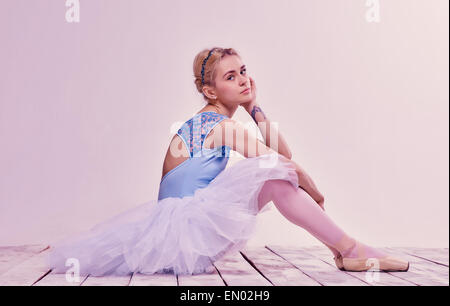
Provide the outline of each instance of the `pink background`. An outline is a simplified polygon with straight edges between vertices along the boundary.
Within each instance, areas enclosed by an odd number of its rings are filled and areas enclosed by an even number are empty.
[[[326,212],[348,233],[374,246],[448,247],[449,236],[448,49],[448,0],[380,0],[380,23],[370,23],[365,20],[365,0],[287,0],[170,1],[80,0],[80,23],[67,23],[65,1],[43,0],[1,0],[0,9],[0,245],[45,243],[88,228],[116,214],[157,197],[163,159],[174,128],[202,108],[203,102],[193,84],[192,63],[197,51],[214,46],[233,47],[239,51],[257,85],[259,102],[268,117],[277,122],[293,153],[293,158],[308,171],[325,197]],[[257,234],[248,244],[320,245],[318,241],[302,229],[290,223],[274,208],[260,216]],[[242,108],[234,117],[244,123],[252,121]]]

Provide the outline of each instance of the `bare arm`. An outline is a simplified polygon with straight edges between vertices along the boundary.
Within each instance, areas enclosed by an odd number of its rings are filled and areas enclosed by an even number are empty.
[[[254,157],[266,154],[276,153],[281,158],[285,158],[285,160],[291,163],[295,167],[298,178],[299,186],[303,189],[323,208],[324,197],[318,190],[314,183],[305,170],[298,165],[295,161],[288,159],[271,148],[267,146],[262,142],[251,134],[242,124],[231,119],[224,119],[219,123],[220,128],[216,130],[216,127],[213,131],[214,143],[229,146],[234,151],[238,152],[247,158],[250,157]]]
[[[271,148],[288,159],[292,159],[292,154],[286,142],[281,134],[276,127],[276,125],[271,122],[263,111],[260,106],[256,101],[256,96],[257,88],[254,79],[250,77],[251,94],[252,96],[251,101],[241,104],[241,105],[250,115],[261,132],[265,142],[265,145]]]
[[[258,126],[265,141],[265,145],[273,149],[288,159],[292,159],[292,154],[288,145],[284,138],[275,126],[269,119],[258,104],[256,102],[244,107],[253,119],[256,125]],[[275,137],[278,139],[273,139],[270,137]]]
[[[255,81],[250,76],[250,82],[252,94],[252,100],[241,105],[250,115],[259,128],[264,139],[266,146],[276,151],[283,156],[290,160],[295,166],[298,177],[299,186],[309,194],[321,207],[324,211],[324,196],[319,191],[310,176],[306,172],[305,170],[292,160],[292,154],[287,143],[279,131],[272,124],[256,101],[256,94],[257,90]],[[273,136],[275,142],[270,138]],[[271,128],[273,129],[271,134]]]
[[[299,187],[300,187],[306,191],[324,210],[324,197],[320,192],[316,186],[312,179],[300,165],[298,165],[295,161],[291,160],[291,161],[294,165],[295,166],[299,181]]]

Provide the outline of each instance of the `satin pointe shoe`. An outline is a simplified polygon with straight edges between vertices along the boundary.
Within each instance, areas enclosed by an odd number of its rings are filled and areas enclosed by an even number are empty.
[[[409,262],[401,259],[390,256],[389,255],[384,257],[378,258],[373,257],[369,258],[366,255],[364,247],[357,243],[357,250],[358,258],[351,258],[343,257],[342,261],[344,270],[347,271],[366,271],[370,269],[372,271],[401,271],[406,272],[409,268]]]
[[[344,271],[343,258],[341,254],[338,254],[338,255],[334,257],[334,260],[336,265],[338,269]]]

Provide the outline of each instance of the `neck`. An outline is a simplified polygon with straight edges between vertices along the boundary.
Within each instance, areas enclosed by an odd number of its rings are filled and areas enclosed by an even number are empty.
[[[213,103],[209,103],[202,108],[199,112],[213,111],[231,118],[237,109],[237,106],[230,107],[218,102],[218,103],[211,104]]]

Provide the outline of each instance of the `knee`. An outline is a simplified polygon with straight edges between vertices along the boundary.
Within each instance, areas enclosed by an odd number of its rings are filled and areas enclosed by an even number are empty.
[[[290,189],[293,190],[292,185],[288,181],[282,180],[269,180],[264,183],[258,196],[258,206],[260,211],[264,205],[271,201],[277,202],[282,201],[283,197],[287,195],[289,192],[288,188],[292,188]]]
[[[268,189],[270,192],[270,198],[273,199],[278,198],[284,195],[288,192],[294,188],[291,187],[293,187],[289,181],[278,179],[274,179],[276,180],[272,180],[266,181],[265,185]]]

